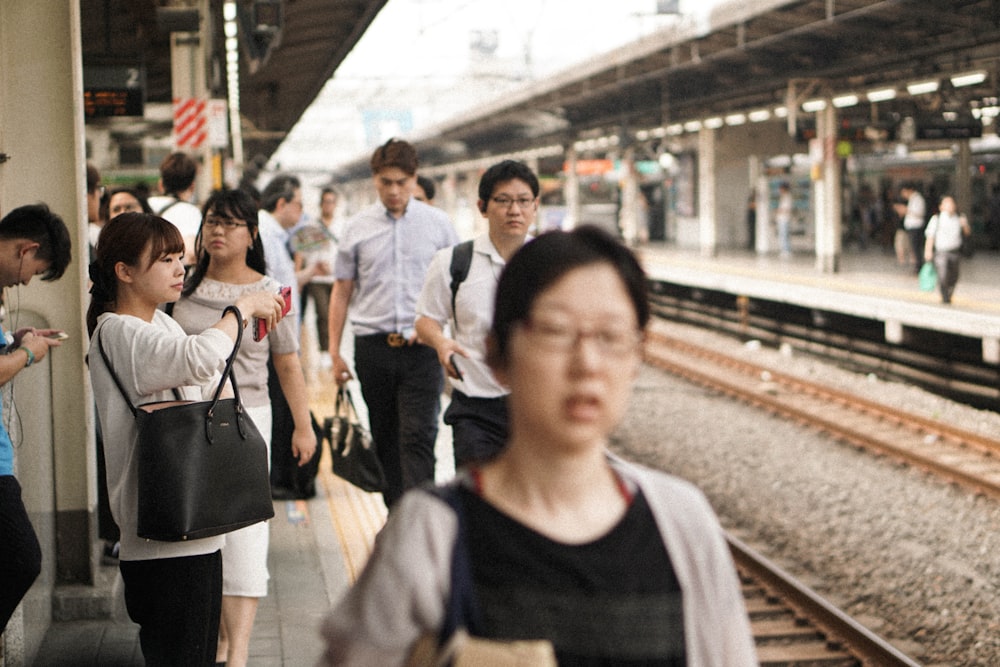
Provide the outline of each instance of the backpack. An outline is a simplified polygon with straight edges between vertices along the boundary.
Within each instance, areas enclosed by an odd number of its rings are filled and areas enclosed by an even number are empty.
[[[458,244],[454,247],[450,266],[451,284],[450,282],[452,314],[456,330],[458,329],[456,307],[456,297],[460,284],[467,278],[469,271],[473,254],[473,240],[469,240]]]

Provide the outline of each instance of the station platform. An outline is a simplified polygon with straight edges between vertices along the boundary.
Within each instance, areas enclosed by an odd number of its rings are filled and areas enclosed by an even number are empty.
[[[1000,258],[996,252],[980,251],[971,258],[962,260],[959,279],[951,304],[942,304],[939,291],[921,292],[912,267],[898,265],[894,256],[877,249],[844,251],[836,273],[822,273],[816,267],[815,256],[805,253],[783,258],[777,255],[760,255],[747,251],[724,251],[710,258],[697,252],[652,244],[643,246],[637,251],[650,278],[692,287],[723,292],[881,321],[886,325],[887,341],[906,327],[937,331],[983,340],[983,358],[994,364],[1000,363]]]
[[[314,665],[324,650],[318,631],[322,618],[360,573],[374,544],[374,537],[385,521],[386,511],[381,495],[363,492],[332,474],[328,449],[325,445],[317,481],[317,495],[312,500],[274,501],[275,517],[270,521],[269,580],[268,596],[261,599],[251,640],[249,665],[261,667]],[[124,604],[122,580],[115,567],[101,567],[102,584],[113,598],[111,619],[54,622],[47,632],[33,665],[40,667],[140,667],[144,664],[138,638],[138,626],[129,620]],[[318,419],[331,414],[333,393],[328,371],[306,372],[311,406]],[[450,475],[450,429],[444,428],[439,439],[439,478]]]

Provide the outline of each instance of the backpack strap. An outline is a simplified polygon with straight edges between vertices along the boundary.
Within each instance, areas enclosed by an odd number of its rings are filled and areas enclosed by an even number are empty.
[[[451,283],[450,284],[452,313],[456,331],[458,327],[456,307],[456,299],[458,290],[461,283],[467,278],[470,268],[473,255],[473,239],[454,245],[450,266]]]
[[[173,198],[173,200],[155,212],[156,215],[162,217],[165,212],[172,207],[179,203],[180,203],[180,199],[175,197],[171,195]]]

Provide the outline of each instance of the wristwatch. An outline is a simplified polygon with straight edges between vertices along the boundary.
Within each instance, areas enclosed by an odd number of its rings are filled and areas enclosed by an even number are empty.
[[[30,367],[35,361],[35,356],[33,352],[29,348],[25,347],[18,348],[22,350],[27,354],[27,363],[25,364],[25,368]]]

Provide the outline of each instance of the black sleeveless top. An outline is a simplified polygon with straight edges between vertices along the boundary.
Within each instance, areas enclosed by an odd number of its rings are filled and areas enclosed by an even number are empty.
[[[621,521],[602,537],[586,544],[570,545],[551,540],[502,513],[465,487],[460,498],[465,511],[465,527],[475,592],[483,626],[475,634],[494,639],[551,639],[560,665],[628,666],[679,666],[686,665],[681,590],[650,509],[641,492],[636,494]]]

